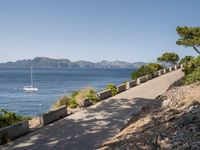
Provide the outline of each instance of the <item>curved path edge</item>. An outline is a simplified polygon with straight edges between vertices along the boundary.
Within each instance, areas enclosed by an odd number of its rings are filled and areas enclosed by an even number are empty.
[[[113,136],[120,131],[120,130],[126,123],[131,117],[134,113],[138,113],[142,107],[148,104],[154,100],[158,96],[162,94],[176,81],[180,79],[184,76],[183,72],[180,69],[150,80],[147,82],[132,88],[122,93],[98,103],[97,104],[87,108],[67,117],[45,127],[28,134],[5,145],[0,146],[0,150],[56,150],[54,149],[63,150],[67,149],[72,150],[85,150],[94,149],[100,144],[104,142],[109,138]]]

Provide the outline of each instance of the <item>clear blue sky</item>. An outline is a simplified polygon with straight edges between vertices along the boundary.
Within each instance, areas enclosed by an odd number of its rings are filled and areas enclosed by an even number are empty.
[[[176,45],[177,36],[176,31],[177,26],[200,26],[200,0],[124,0],[0,0],[0,62],[13,61],[18,59],[31,58],[38,56],[45,56],[55,58],[68,58],[72,60],[87,60],[96,62],[103,59],[110,60],[123,60],[131,62],[140,61],[150,62],[151,61],[156,61],[156,57],[166,51],[170,51],[177,52],[180,56],[191,55],[196,55],[192,49]]]

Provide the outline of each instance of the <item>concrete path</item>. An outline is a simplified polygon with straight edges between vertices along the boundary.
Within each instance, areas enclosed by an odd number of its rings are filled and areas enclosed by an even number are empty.
[[[173,82],[181,78],[183,74],[180,69],[166,74],[135,87],[125,92],[103,101],[84,110],[78,112],[74,114],[56,122],[38,130],[34,132],[28,134],[14,141],[0,147],[1,150],[11,150],[15,149],[24,150],[74,150],[89,150],[93,149],[103,142],[108,138],[111,137],[120,131],[120,128],[130,119],[132,114],[137,113],[140,109],[143,106],[154,100],[157,96],[164,93],[169,87]]]

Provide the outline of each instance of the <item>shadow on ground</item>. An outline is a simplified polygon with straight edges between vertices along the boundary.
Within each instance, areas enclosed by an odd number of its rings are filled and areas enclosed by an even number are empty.
[[[7,144],[2,147],[3,150],[11,149],[15,149],[26,150],[24,149],[33,150],[38,150],[59,149],[57,150],[68,149],[72,150],[79,149],[83,150],[86,149],[93,149],[103,142],[108,138],[113,136],[120,131],[121,128],[126,124],[133,114],[137,114],[140,109],[153,101],[153,99],[146,99],[138,97],[131,100],[129,99],[111,99],[104,101],[98,104],[76,113],[45,127],[27,135],[20,138],[13,142]]]

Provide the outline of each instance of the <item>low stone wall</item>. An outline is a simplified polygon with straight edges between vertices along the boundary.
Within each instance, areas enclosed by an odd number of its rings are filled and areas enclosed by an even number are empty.
[[[12,140],[29,132],[29,125],[28,121],[24,121],[17,123],[17,124],[6,127],[0,129],[0,144],[3,144],[10,140]]]
[[[97,98],[98,96],[99,100],[102,100],[112,97],[112,91],[110,89],[97,93]]]
[[[159,71],[157,71],[153,73],[153,77],[155,78],[159,76]]]
[[[173,67],[169,67],[170,72],[175,70],[175,66],[171,66]]]
[[[165,68],[164,70],[163,68],[163,74],[166,74],[167,73]]]
[[[151,75],[146,75],[145,78],[146,76],[146,80],[150,80],[153,79],[153,75],[149,74]]]
[[[175,68],[175,70],[178,69],[182,68],[181,67],[181,65],[176,65]]]
[[[169,68],[166,68],[165,71],[165,73],[168,73],[169,72]]]
[[[147,81],[145,76],[143,76],[137,79],[137,85],[138,85]]]
[[[58,120],[67,116],[67,111],[66,106],[62,106],[54,110],[50,110],[49,112],[43,114],[39,117],[40,121],[40,123],[43,127],[44,126],[48,124]]]
[[[182,64],[180,65],[181,69],[184,69],[184,65]]]
[[[126,84],[122,84],[118,86],[117,85],[118,93],[120,93],[126,91]]]
[[[137,81],[135,80],[130,80],[132,81],[128,81],[126,84],[126,89],[132,88],[133,87],[137,85]]]
[[[165,69],[162,69],[158,71],[159,75],[160,76],[164,74],[165,74]]]

